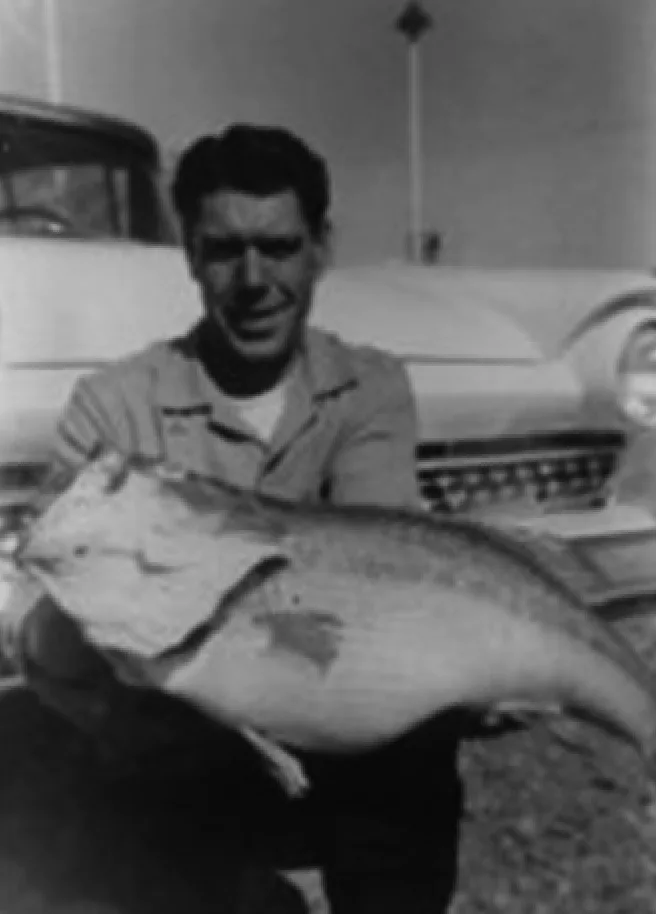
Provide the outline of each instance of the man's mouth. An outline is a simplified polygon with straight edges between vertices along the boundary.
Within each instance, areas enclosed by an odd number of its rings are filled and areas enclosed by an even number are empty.
[[[252,306],[246,309],[237,309],[231,320],[232,325],[239,331],[262,333],[274,328],[288,309],[285,301],[272,305]]]

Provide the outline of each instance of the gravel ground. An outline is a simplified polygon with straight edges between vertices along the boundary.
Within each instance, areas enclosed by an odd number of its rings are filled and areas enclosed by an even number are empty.
[[[569,726],[558,729],[577,744],[568,747],[544,727],[488,743],[468,746],[463,750],[463,769],[469,797],[461,850],[460,891],[453,908],[455,914],[502,911],[506,914],[543,911],[553,914],[622,914],[654,914],[656,910],[656,792],[646,785],[644,774],[631,756],[611,742]]]
[[[572,914],[654,914],[656,910],[656,787],[646,779],[644,767],[631,750],[591,728],[559,721],[554,727],[542,725],[496,739],[465,744],[462,754],[462,769],[468,792],[468,811],[463,827],[459,892],[453,906],[453,914],[481,912]],[[656,614],[616,625],[656,669]]]

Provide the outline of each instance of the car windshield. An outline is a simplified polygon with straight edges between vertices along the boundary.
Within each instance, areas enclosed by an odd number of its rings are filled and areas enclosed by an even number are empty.
[[[72,127],[44,119],[21,117],[0,118],[0,234],[41,235],[70,237],[131,239],[155,243],[173,243],[173,233],[160,190],[156,156],[149,150],[121,135],[88,127]]]

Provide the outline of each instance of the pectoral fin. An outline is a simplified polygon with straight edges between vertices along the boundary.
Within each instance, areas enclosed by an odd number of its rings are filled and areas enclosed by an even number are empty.
[[[267,767],[288,795],[293,798],[303,796],[311,786],[302,764],[293,754],[261,733],[249,727],[242,727],[239,731],[244,737],[261,755]]]

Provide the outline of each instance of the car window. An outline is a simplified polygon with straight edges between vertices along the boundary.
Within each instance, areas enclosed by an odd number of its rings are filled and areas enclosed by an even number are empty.
[[[38,234],[40,226],[43,231],[81,235],[112,236],[129,236],[129,217],[126,192],[127,176],[125,169],[113,169],[97,164],[32,169],[13,173],[9,179],[5,176],[2,182],[0,197],[0,231],[13,234],[21,234],[31,229]]]
[[[172,232],[159,188],[159,173],[154,164],[128,143],[92,130],[62,130],[56,124],[34,123],[24,120],[0,127],[0,234],[127,239],[171,243]]]

